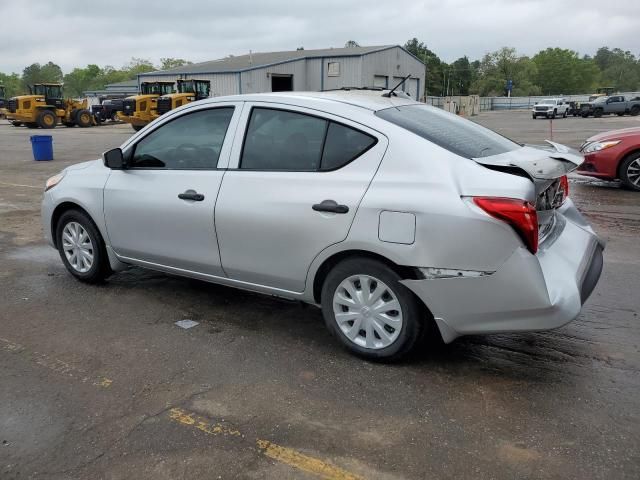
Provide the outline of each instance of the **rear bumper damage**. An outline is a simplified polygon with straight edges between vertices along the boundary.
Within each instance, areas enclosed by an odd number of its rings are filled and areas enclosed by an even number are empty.
[[[558,222],[554,232],[541,245],[537,254],[533,255],[524,247],[517,248],[500,268],[491,275],[471,277],[407,280],[401,281],[431,309],[445,342],[450,342],[461,335],[545,330],[561,327],[574,319],[595,287],[602,271],[602,254],[604,245],[571,202],[567,200],[557,211]]]

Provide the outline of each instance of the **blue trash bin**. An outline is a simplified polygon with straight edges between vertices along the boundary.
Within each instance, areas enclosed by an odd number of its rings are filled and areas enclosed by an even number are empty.
[[[32,146],[32,149],[34,160],[39,161],[49,161],[53,160],[53,144],[51,135],[32,135],[30,138]]]

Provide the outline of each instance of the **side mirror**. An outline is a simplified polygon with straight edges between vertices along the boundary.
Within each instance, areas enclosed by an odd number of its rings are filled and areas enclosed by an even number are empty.
[[[126,166],[121,148],[115,148],[103,153],[103,160],[105,166],[111,169],[122,169],[126,168]]]

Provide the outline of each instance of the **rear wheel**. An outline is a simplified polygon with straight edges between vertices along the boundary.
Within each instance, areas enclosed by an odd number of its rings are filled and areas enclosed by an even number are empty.
[[[640,105],[634,105],[630,110],[630,115],[634,116],[638,116],[640,113]]]
[[[60,218],[56,227],[56,242],[60,256],[67,270],[75,277],[81,281],[88,283],[97,283],[102,281],[112,273],[109,264],[103,239],[94,223],[84,212],[77,210],[67,210]]]
[[[620,169],[620,178],[624,185],[628,188],[636,191],[640,191],[640,151],[630,155],[621,162]]]
[[[85,109],[81,109],[76,112],[75,121],[79,127],[84,128],[90,127],[92,123],[91,118],[91,113]]]
[[[393,270],[383,263],[369,258],[351,258],[338,263],[329,273],[324,281],[321,297],[323,315],[328,328],[348,350],[360,356],[371,359],[398,359],[410,352],[418,342],[424,330],[426,315],[422,306],[410,290],[400,283],[401,277]]]
[[[42,110],[38,115],[37,119],[37,123],[40,128],[46,129],[50,129],[55,128],[57,122],[57,118],[54,113],[49,110]]]

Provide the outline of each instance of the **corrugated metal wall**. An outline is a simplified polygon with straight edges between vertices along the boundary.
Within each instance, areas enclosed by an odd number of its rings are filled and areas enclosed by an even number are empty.
[[[405,87],[406,91],[410,89],[413,95],[416,89],[419,93],[417,100],[423,93],[424,89],[425,69],[423,63],[397,46],[396,48],[386,50],[379,52],[366,55],[363,57],[362,72],[361,78],[364,86],[374,86],[374,76],[387,76],[388,80],[388,85],[391,89],[395,84],[392,77],[404,77],[410,74],[414,80],[410,86]]]
[[[390,87],[394,85],[393,77],[403,77],[412,73],[413,81],[404,88],[419,99],[424,87],[424,65],[399,47],[389,49],[361,56],[345,57],[328,57],[298,60],[238,73],[196,74],[183,75],[183,77],[211,80],[212,84],[212,96],[228,95],[242,93],[271,92],[271,74],[293,75],[293,90],[298,91],[316,91],[350,87],[374,86],[374,77],[386,77]],[[139,77],[139,81],[176,81],[181,75],[145,75]],[[338,75],[329,75],[329,64],[334,62],[338,63]]]

